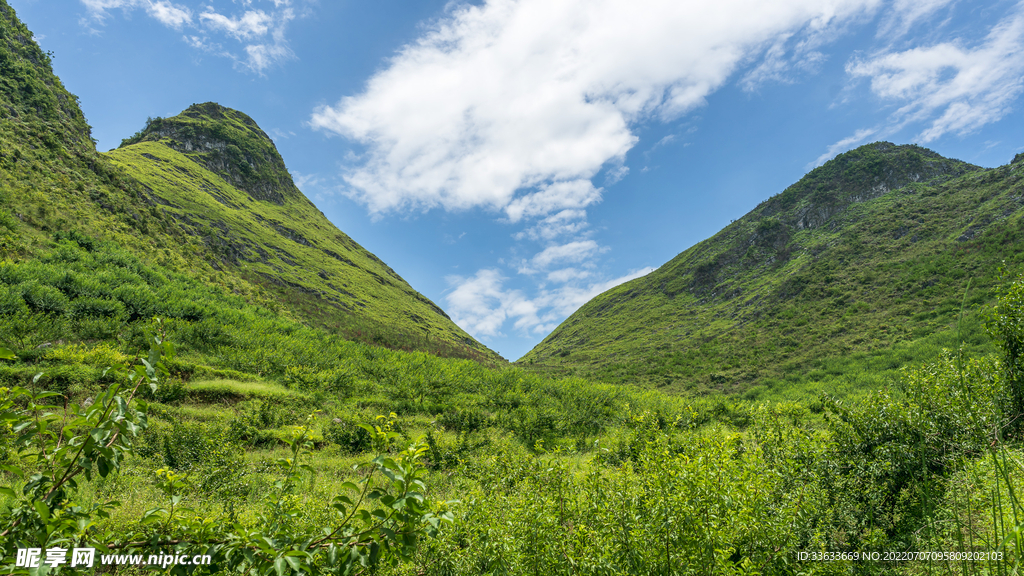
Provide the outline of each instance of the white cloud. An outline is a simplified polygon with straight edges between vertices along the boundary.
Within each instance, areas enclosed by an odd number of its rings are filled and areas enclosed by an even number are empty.
[[[137,7],[141,2],[139,0],[82,0],[82,2],[91,13],[95,16],[102,17],[107,10],[120,8],[124,9]]]
[[[290,130],[283,130],[275,127],[267,131],[275,139],[285,140],[290,138],[296,136],[296,133]]]
[[[541,290],[535,298],[528,298],[521,290],[504,288],[506,280],[497,269],[481,269],[472,277],[449,276],[447,280],[454,288],[446,297],[448,311],[456,323],[476,337],[483,338],[504,335],[502,330],[507,321],[512,321],[512,328],[526,334],[541,334],[549,332],[581,306],[596,296],[620,284],[647,274],[655,269],[649,267],[633,271],[620,277],[584,285],[567,284],[552,290]],[[567,268],[562,276],[567,280],[588,278],[590,274]]]
[[[554,263],[569,262],[580,262],[595,254],[606,251],[608,248],[602,248],[594,240],[580,240],[561,245],[550,246],[534,256],[530,262],[532,266],[522,268],[520,272],[530,273],[538,269],[545,269]]]
[[[553,292],[553,297],[549,301],[555,313],[563,318],[567,317],[593,298],[614,287],[634,279],[647,275],[656,268],[646,267],[631,272],[622,276],[601,282],[594,283],[584,287],[570,286],[563,287]]]
[[[663,137],[650,148],[647,152],[649,153],[663,146],[665,146],[677,140],[677,134],[670,134]],[[696,131],[696,127],[691,127],[688,133],[693,133],[691,132]]]
[[[303,174],[299,172],[292,171],[291,174],[293,178],[293,181],[298,188],[302,190],[308,187],[318,187],[323,183],[323,179],[315,174]]]
[[[448,311],[457,324],[476,336],[496,336],[501,334],[500,330],[512,309],[525,313],[531,313],[522,306],[526,299],[521,292],[513,290],[503,290],[502,285],[505,279],[497,270],[491,269],[479,270],[473,277],[468,279],[457,276],[447,277],[449,284],[456,287],[445,297],[449,304]]]
[[[586,270],[581,270],[571,267],[550,272],[547,276],[547,279],[552,282],[560,283],[564,283],[571,280],[584,279],[590,277],[592,273]]]
[[[181,38],[192,48],[214,53],[234,59],[239,67],[262,75],[266,69],[281,62],[295,57],[285,36],[287,24],[297,17],[290,0],[266,0],[274,5],[275,10],[247,9],[241,15],[233,16],[217,13],[212,6],[205,6],[197,18],[193,18],[193,11],[184,5],[175,4],[167,0],[81,0],[95,22],[104,23],[110,10],[119,9],[127,12],[141,7],[150,16],[166,26],[178,30],[188,28],[201,31],[197,34],[187,33]],[[224,50],[220,44],[210,39],[208,35],[223,35],[242,45],[240,53]],[[82,24],[95,34],[99,32],[92,28],[88,19],[83,19]],[[247,8],[251,7],[252,0],[241,3]]]
[[[159,1],[157,2],[150,2],[147,7],[147,11],[151,16],[167,26],[176,29],[181,29],[184,25],[191,24],[192,20],[191,11],[186,8],[172,4],[166,1]]]
[[[827,151],[806,167],[808,169],[820,166],[839,153],[844,152],[863,142],[878,131],[873,128],[857,130],[854,135],[840,140],[828,147]]]
[[[187,7],[171,3],[165,0],[81,0],[89,11],[93,18],[101,22],[107,17],[107,11],[114,9],[131,10],[137,8],[144,8],[148,14],[166,26],[180,30],[183,26],[192,24],[192,13]]]
[[[954,0],[894,0],[893,4],[878,30],[877,37],[894,39],[906,35],[914,25],[927,19],[935,13],[951,4]]]
[[[589,180],[578,179],[567,182],[558,182],[540,187],[537,191],[518,198],[510,202],[504,209],[512,223],[520,221],[523,217],[535,217],[570,208],[579,209],[584,208],[601,200],[601,189],[596,189]]]
[[[567,209],[546,217],[530,227],[513,235],[513,239],[520,240],[527,238],[533,240],[551,241],[557,237],[575,235],[585,232],[588,226],[586,219],[586,211],[579,209]]]
[[[311,116],[311,126],[353,139],[366,147],[366,152],[345,176],[350,196],[367,205],[371,213],[440,207],[451,210],[478,207],[508,211],[512,219],[590,205],[601,196],[597,188],[558,203],[530,197],[557,186],[589,180],[610,162],[621,164],[637,140],[630,127],[649,118],[670,119],[698,107],[737,70],[775,43],[795,34],[811,47],[840,21],[875,8],[881,0],[722,0],[713,3],[670,0],[490,0],[479,6],[458,6],[417,41],[402,48],[384,69],[370,78],[363,93],[343,98],[333,106],[319,106]]]
[[[629,166],[621,165],[608,171],[605,178],[605,185],[609,186],[619,182],[629,173]]]
[[[1024,9],[1023,2],[1013,14],[994,26],[981,44],[973,48],[963,47],[960,42],[947,42],[927,47],[919,47],[899,52],[887,52],[864,59],[856,59],[847,64],[847,72],[853,76],[869,78],[872,91],[879,97],[903,104],[892,114],[892,120],[901,126],[916,122],[931,123],[916,138],[922,142],[929,142],[947,133],[966,134],[1003,117],[1010,111],[1012,103],[1024,88]]]
[[[212,11],[213,8],[209,8],[198,17],[209,29],[222,31],[239,40],[244,41],[263,36],[269,31],[273,22],[273,18],[261,10],[251,10],[246,12],[238,18],[232,18]]]
[[[295,57],[285,37],[285,31],[288,23],[296,17],[294,11],[289,7],[287,2],[275,2],[275,6],[286,6],[283,10],[271,13],[260,10],[249,10],[237,17],[231,17],[215,12],[209,7],[200,15],[200,19],[210,30],[223,32],[243,43],[249,42],[243,47],[245,57],[231,56],[243,67],[260,75],[269,67]]]

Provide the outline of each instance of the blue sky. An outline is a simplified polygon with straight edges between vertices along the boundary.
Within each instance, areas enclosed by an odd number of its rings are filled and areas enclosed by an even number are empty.
[[[8,0],[54,60],[54,69],[81,104],[103,151],[142,128],[148,116],[173,116],[193,103],[215,101],[251,115],[274,140],[299,186],[336,225],[389,264],[415,288],[443,307],[463,328],[510,360],[520,357],[589,298],[621,282],[644,274],[717,231],[837,153],[876,140],[921,144],[947,156],[990,167],[1004,164],[1024,148],[1021,93],[1024,88],[1024,1],[924,0],[501,0],[467,3],[426,0]]]

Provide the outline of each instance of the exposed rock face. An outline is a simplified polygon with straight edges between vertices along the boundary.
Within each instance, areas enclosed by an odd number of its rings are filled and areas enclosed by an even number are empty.
[[[958,160],[945,158],[930,150],[912,145],[898,146],[888,142],[877,142],[843,154],[816,169],[782,193],[761,204],[760,216],[772,216],[778,214],[783,221],[797,230],[822,226],[853,204],[868,201],[914,183],[950,179],[981,168]]]
[[[238,189],[245,191],[255,199],[282,205],[287,198],[302,197],[294,184],[274,143],[248,115],[211,102],[193,105],[176,117],[150,119],[145,129],[129,139],[122,141],[121,147],[143,141],[159,141],[219,175]]]

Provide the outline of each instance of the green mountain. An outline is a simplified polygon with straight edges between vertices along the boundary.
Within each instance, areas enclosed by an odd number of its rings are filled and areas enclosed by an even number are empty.
[[[87,237],[108,240],[133,252],[144,263],[180,273],[306,324],[327,329],[342,336],[396,348],[425,350],[442,355],[500,362],[501,358],[464,332],[438,306],[412,288],[397,273],[334,226],[295,186],[271,139],[245,114],[211,103],[195,105],[174,118],[149,120],[143,129],[109,154],[98,154],[78,102],[53,73],[48,54],[43,53],[7,3],[0,3],[0,256],[16,262],[37,259],[54,247],[54,235],[74,231]]]
[[[568,370],[613,382],[636,381],[673,390],[747,392],[753,396],[766,390],[843,380],[854,383],[862,376],[876,384],[905,363],[932,358],[938,346],[950,345],[965,292],[968,312],[962,331],[974,347],[986,348],[987,339],[973,308],[992,299],[1002,262],[1011,267],[1021,263],[1024,154],[1008,165],[989,170],[944,157],[921,147],[878,142],[847,152],[824,164],[708,239],[683,252],[652,273],[609,290],[582,306],[519,362],[555,371]]]
[[[495,355],[458,328],[442,309],[410,287],[395,271],[338,229],[297,189],[272,141],[249,116],[213,103],[195,104],[174,118],[149,120],[146,128],[106,155],[115,165],[142,185],[154,208],[193,238],[198,238],[211,258],[211,266],[261,286],[307,317],[340,324],[353,333],[370,331],[385,341],[391,331],[401,337],[440,342],[464,349],[466,354],[495,359]]]

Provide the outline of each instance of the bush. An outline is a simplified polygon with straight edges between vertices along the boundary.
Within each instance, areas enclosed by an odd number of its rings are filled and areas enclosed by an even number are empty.
[[[437,423],[446,430],[463,433],[471,433],[482,429],[488,426],[490,421],[490,416],[481,410],[470,408],[465,409],[455,408],[450,408],[437,418]]]
[[[71,299],[87,297],[109,299],[111,295],[111,291],[94,277],[68,271],[54,283],[54,286]]]
[[[157,300],[156,297],[148,287],[143,285],[123,285],[114,290],[113,294],[124,306],[128,315],[128,321],[131,322],[142,319],[147,319],[153,316],[156,311]]]
[[[1024,428],[1024,276],[1020,276],[1009,288],[1004,290],[998,305],[990,314],[988,320],[988,330],[998,341],[1003,353],[1003,361],[1005,368],[1005,396],[1004,421],[1010,424],[1009,431],[1016,432]]]
[[[195,422],[184,423],[176,421],[169,429],[153,430],[161,436],[161,452],[164,464],[175,470],[189,470],[205,465],[221,466],[238,463],[240,455],[238,449],[230,440],[230,435],[220,428]]]
[[[41,284],[36,281],[29,281],[19,286],[22,298],[31,310],[42,314],[59,315],[64,314],[68,307],[69,303],[68,298],[57,289],[47,285]]]
[[[83,317],[72,320],[71,327],[75,339],[86,341],[93,340],[112,340],[117,338],[123,325],[121,319],[117,318],[103,318]]]
[[[82,365],[62,365],[44,369],[39,380],[35,385],[38,389],[43,389],[67,395],[79,394],[94,386],[99,380],[102,374],[102,370]]]
[[[91,348],[82,344],[76,344],[51,348],[44,355],[46,360],[67,364],[83,364],[97,368],[105,368],[119,364],[127,363],[131,358],[108,343],[101,343]]]
[[[21,312],[7,316],[0,315],[0,342],[12,348],[20,350],[22,359],[29,360],[27,355],[40,352],[33,352],[40,345],[58,339],[66,334],[65,317],[42,313],[31,313],[26,306]]]
[[[358,420],[336,418],[324,428],[324,439],[340,446],[342,450],[351,454],[357,454],[365,452],[371,448],[371,437],[367,430],[359,426]]]
[[[197,322],[183,323],[177,330],[176,339],[182,343],[203,351],[211,350],[219,346],[228,346],[231,342],[230,337],[220,320],[213,318],[205,318]]]
[[[29,312],[28,308],[21,296],[21,290],[16,287],[12,287],[0,285],[0,316],[10,316]]]
[[[180,291],[174,290],[175,291],[162,290],[158,299],[158,303],[155,307],[156,313],[171,318],[176,318],[186,320],[192,322],[203,320],[208,314],[205,308],[193,300],[187,295]]]
[[[89,297],[85,297],[76,299],[70,303],[69,314],[73,319],[88,318],[108,318],[120,320],[127,317],[127,310],[123,304],[116,300],[112,300]]]

